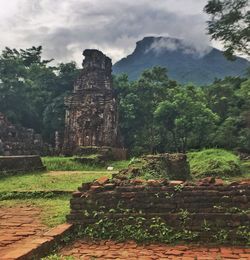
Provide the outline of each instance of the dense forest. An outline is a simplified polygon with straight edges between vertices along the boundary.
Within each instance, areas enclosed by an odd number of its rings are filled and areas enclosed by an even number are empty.
[[[250,152],[250,77],[240,78],[229,77],[215,80],[213,84],[208,86],[182,85],[170,79],[165,68],[154,67],[144,71],[137,81],[129,81],[127,75],[114,76],[113,85],[118,101],[120,131],[123,145],[128,148],[135,155],[146,153],[169,151],[185,152],[188,150],[212,147],[220,147],[228,149],[238,149]],[[0,57],[0,109],[13,123],[22,125],[26,127],[33,128],[42,135],[47,142],[53,143],[55,130],[64,131],[64,98],[73,88],[73,84],[79,72],[75,63],[61,63],[56,66],[50,65],[52,60],[42,60],[42,47],[33,47],[25,50],[4,49]]]
[[[131,148],[134,153],[173,151],[185,152],[191,149],[198,149],[210,147],[222,147],[228,149],[233,149],[250,150],[250,79],[232,78],[229,77],[222,80],[215,80],[213,84],[204,87],[189,85],[183,86],[168,78],[166,68],[155,67],[150,70],[145,70],[137,82],[129,82],[126,75],[114,79],[114,85],[118,94],[119,102],[120,125],[125,146]]]

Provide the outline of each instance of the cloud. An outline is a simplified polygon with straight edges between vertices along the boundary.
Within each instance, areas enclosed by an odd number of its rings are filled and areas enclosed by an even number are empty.
[[[18,0],[12,0],[10,4],[4,0],[0,0],[0,4],[5,7],[5,15],[0,17],[0,27],[1,31],[0,46],[1,50],[5,46],[20,48],[30,47],[32,45],[43,45],[46,58],[54,58],[59,61],[64,61],[77,60],[80,64],[82,59],[81,52],[87,48],[98,48],[111,57],[115,61],[131,53],[135,46],[135,42],[141,39],[145,36],[170,36],[184,39],[198,50],[204,50],[209,44],[209,39],[205,32],[206,22],[206,16],[203,12],[203,8],[208,0],[159,0],[155,1],[147,0],[128,1],[120,0]]]
[[[173,52],[179,50],[177,51],[182,51],[183,53],[191,55],[198,58],[202,57],[210,52],[212,48],[206,41],[198,42],[193,41],[192,37],[190,42],[190,38],[187,37],[183,39],[179,39],[166,37],[164,38],[156,38],[149,48],[145,52],[153,51],[158,55],[159,55],[163,54],[161,53],[167,51]]]

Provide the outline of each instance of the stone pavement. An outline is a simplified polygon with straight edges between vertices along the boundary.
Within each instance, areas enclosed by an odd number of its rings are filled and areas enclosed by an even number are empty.
[[[40,219],[41,210],[33,207],[24,206],[22,207],[20,206],[18,207],[9,208],[5,207],[0,207],[0,259],[5,259],[4,256],[8,253],[19,248],[21,249],[23,245],[27,239],[36,238],[49,229],[45,225],[41,224]]]
[[[90,260],[98,259],[105,260],[112,259],[119,260],[126,259],[133,260],[137,259],[146,260],[166,259],[201,260],[212,260],[235,259],[245,260],[250,259],[250,249],[235,247],[203,247],[190,245],[188,246],[182,246],[178,245],[174,246],[157,244],[159,245],[138,245],[133,242],[121,243],[111,242],[113,241],[89,242],[80,240],[61,250],[60,255],[65,256],[73,256],[77,259]]]

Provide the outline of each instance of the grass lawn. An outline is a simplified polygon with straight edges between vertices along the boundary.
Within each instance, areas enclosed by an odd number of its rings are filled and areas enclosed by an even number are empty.
[[[72,195],[61,195],[50,197],[45,196],[49,194],[37,194],[38,191],[74,191],[85,182],[90,182],[102,176],[112,177],[111,176],[113,172],[105,170],[107,168],[94,165],[86,165],[70,160],[73,158],[61,157],[44,157],[42,159],[48,170],[53,172],[40,172],[23,174],[10,176],[0,177],[0,207],[13,207],[16,205],[31,205],[42,209],[41,218],[43,223],[50,227],[52,227],[65,222],[65,217],[69,212],[69,202]],[[113,166],[115,171],[127,167],[129,161],[120,161],[118,162],[110,162],[108,166]],[[18,198],[12,196],[12,192],[29,192],[28,191],[32,193],[21,194]],[[6,200],[6,194],[12,198]],[[30,196],[27,198],[26,194]]]
[[[2,177],[0,180],[0,192],[7,191],[39,191],[43,190],[48,191],[56,190],[69,191],[73,191],[77,189],[83,182],[90,182],[102,176],[112,177],[112,172],[108,171],[95,171],[69,172],[61,172],[57,172],[47,173],[48,172],[40,173],[32,173],[20,175],[16,175],[8,177]]]
[[[43,157],[42,160],[44,164],[47,168],[47,170],[56,171],[102,171],[106,169],[106,167],[102,166],[95,165],[83,164],[79,162],[73,161],[74,157]],[[128,167],[129,161],[113,161],[108,163],[108,166],[110,166],[114,167],[114,170],[117,170]]]
[[[54,190],[67,191],[71,190],[74,191],[84,182],[89,182],[102,176],[111,177],[112,172],[104,171],[87,171],[83,172],[69,172],[71,173],[64,172],[40,173],[22,174],[24,175],[5,177],[0,179],[0,195],[5,193],[10,194],[14,191],[50,191]],[[37,196],[35,193],[29,199],[21,198],[16,199],[1,200],[1,195],[0,198],[0,207],[13,207],[16,205],[31,205],[42,209],[41,218],[42,222],[49,227],[53,227],[66,221],[65,217],[69,212],[69,204],[71,195],[61,195],[51,198],[46,198],[46,194]]]

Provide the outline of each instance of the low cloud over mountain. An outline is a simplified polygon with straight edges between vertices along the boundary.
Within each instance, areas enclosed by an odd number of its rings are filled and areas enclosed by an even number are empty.
[[[226,76],[244,76],[249,63],[246,59],[238,58],[234,61],[230,61],[225,58],[220,50],[213,48],[208,45],[200,46],[190,43],[189,41],[166,37],[146,37],[142,40],[137,42],[136,47],[132,54],[122,59],[114,65],[113,70],[115,74],[127,73],[132,81],[133,80],[137,79],[142,72],[147,68],[150,68],[154,66],[161,66],[167,68],[169,77],[182,83],[208,84],[213,82],[215,78],[223,78]]]

